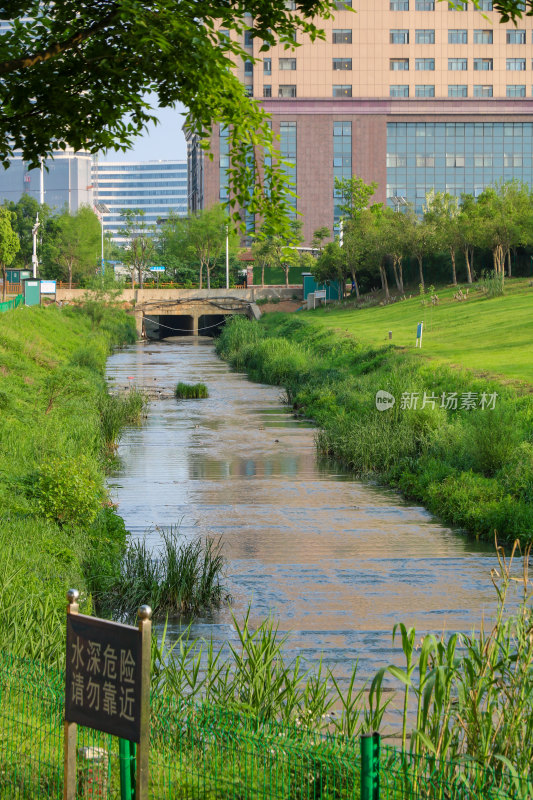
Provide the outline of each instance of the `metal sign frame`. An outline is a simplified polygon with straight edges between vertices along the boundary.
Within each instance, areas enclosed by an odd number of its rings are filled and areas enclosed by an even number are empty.
[[[76,800],[76,766],[77,725],[81,724],[138,743],[137,755],[136,800],[148,800],[150,709],[151,611],[150,606],[141,606],[138,613],[140,625],[136,628],[79,614],[78,593],[76,589],[67,592],[67,658],[65,680],[64,766],[64,800]],[[107,708],[99,704],[107,688]],[[107,660],[103,659],[107,647]]]

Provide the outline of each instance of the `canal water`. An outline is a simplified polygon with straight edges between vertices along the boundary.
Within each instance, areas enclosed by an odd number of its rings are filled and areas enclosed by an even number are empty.
[[[160,527],[178,524],[185,535],[222,537],[233,612],[241,619],[249,604],[254,625],[272,613],[283,631],[291,631],[287,655],[301,654],[310,666],[324,654],[326,664],[350,671],[354,659],[358,659],[361,679],[371,676],[379,666],[399,660],[398,647],[392,648],[391,631],[397,621],[416,626],[417,634],[468,631],[493,607],[494,596],[489,573],[495,562],[493,550],[439,524],[424,509],[406,503],[394,492],[355,480],[336,465],[319,463],[315,449],[315,429],[308,423],[294,419],[282,404],[281,389],[250,382],[245,375],[234,373],[215,353],[212,339],[177,338],[133,345],[112,355],[108,362],[109,384],[119,389],[132,384],[148,390],[153,399],[144,425],[127,429],[119,447],[121,468],[111,481],[111,491],[132,537],[144,537],[157,547]],[[225,607],[193,624],[193,634],[221,643],[237,640],[229,607]],[[178,401],[171,395],[178,381],[206,383],[209,399]]]

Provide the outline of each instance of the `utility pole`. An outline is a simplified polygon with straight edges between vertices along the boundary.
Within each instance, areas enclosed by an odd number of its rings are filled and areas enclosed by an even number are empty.
[[[37,234],[40,224],[39,219],[39,215],[37,212],[35,224],[32,229],[33,242],[32,263],[32,274],[34,279],[37,278],[38,261],[37,254]]]

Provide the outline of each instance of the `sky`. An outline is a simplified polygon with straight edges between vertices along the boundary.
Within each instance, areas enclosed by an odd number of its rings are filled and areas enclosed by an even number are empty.
[[[162,109],[156,107],[156,96],[147,98],[153,102],[160,123],[156,126],[151,124],[145,134],[137,138],[132,149],[126,152],[120,152],[110,151],[98,159],[103,162],[110,161],[138,161],[161,160],[186,160],[187,152],[185,138],[181,129],[184,119],[183,115],[184,107],[173,109]]]

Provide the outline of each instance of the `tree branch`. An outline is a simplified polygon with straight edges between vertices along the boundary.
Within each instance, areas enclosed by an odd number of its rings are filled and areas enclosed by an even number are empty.
[[[119,10],[118,4],[115,4],[112,11],[101,20],[97,22],[85,29],[80,31],[63,41],[54,43],[47,48],[34,54],[28,54],[19,58],[6,61],[0,63],[0,75],[8,74],[21,69],[31,68],[39,63],[45,62],[60,55],[66,51],[74,48],[91,37],[96,33],[104,29],[117,18]]]

